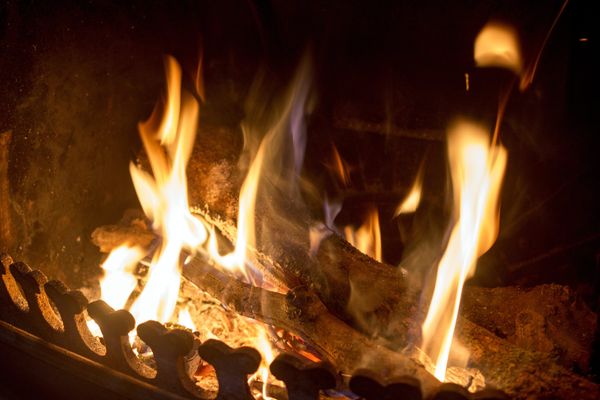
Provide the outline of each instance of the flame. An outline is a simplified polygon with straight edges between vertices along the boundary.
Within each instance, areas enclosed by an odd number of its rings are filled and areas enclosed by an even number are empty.
[[[269,283],[263,280],[260,271],[253,269],[248,256],[248,249],[256,247],[256,232],[255,209],[260,183],[266,181],[262,178],[270,172],[269,181],[283,182],[282,188],[287,184],[290,195],[297,189],[296,185],[302,166],[306,141],[304,122],[304,108],[308,94],[307,67],[306,61],[300,68],[282,110],[272,118],[272,124],[263,129],[255,120],[246,121],[242,126],[246,148],[251,148],[250,143],[260,133],[265,132],[255,153],[240,191],[235,248],[231,253],[224,255],[219,254],[217,239],[214,230],[211,232],[208,244],[208,252],[217,263],[232,272],[240,274],[249,282],[255,284],[259,281],[262,288],[269,288]],[[266,392],[269,375],[269,365],[274,359],[273,350],[266,329],[260,324],[256,322],[253,344],[264,357],[258,372],[249,380],[253,380],[260,376],[263,383],[262,399],[271,399]],[[284,179],[286,162],[290,161],[291,176]],[[268,193],[270,187],[266,185],[260,188]],[[258,118],[252,114],[248,117]],[[291,142],[291,146],[284,145]]]
[[[178,324],[189,329],[193,331],[197,330],[196,326],[193,321],[188,307],[182,307],[179,309],[177,321],[178,319]]]
[[[454,212],[455,224],[452,229],[447,247],[439,263],[434,292],[427,315],[422,327],[423,335],[422,348],[435,364],[435,375],[440,381],[444,380],[464,283],[474,273],[477,258],[489,249],[496,239],[499,227],[499,194],[507,159],[507,152],[503,146],[490,143],[487,132],[480,125],[467,121],[459,121],[450,129],[448,137],[448,153],[454,196]]]
[[[144,212],[152,220],[154,229],[160,231],[162,239],[161,247],[154,255],[149,270],[147,283],[131,308],[131,312],[139,323],[152,319],[164,323],[171,319],[175,310],[180,284],[180,257],[183,249],[193,250],[206,241],[208,233],[203,223],[192,215],[189,210],[187,188],[186,167],[192,150],[197,128],[199,106],[190,94],[181,92],[181,69],[173,57],[167,57],[165,62],[167,82],[167,97],[164,109],[159,119],[158,107],[148,121],[139,124],[139,131],[152,171],[153,177],[134,164],[130,163],[130,171],[135,189]]]
[[[356,231],[350,226],[346,226],[344,229],[344,236],[347,241],[363,253],[380,262],[382,261],[381,234],[378,209],[375,207],[371,207],[368,212],[364,222]]]
[[[306,141],[306,136],[304,122],[304,109],[308,95],[308,65],[306,59],[297,72],[294,81],[285,100],[284,107],[270,119],[271,124],[265,127],[260,125],[258,116],[250,115],[242,126],[246,148],[250,148],[253,140],[263,132],[266,132],[262,138],[255,153],[240,191],[237,224],[237,233],[234,251],[223,256],[219,254],[216,236],[213,232],[210,236],[208,248],[210,255],[217,263],[233,272],[241,273],[247,281],[255,283],[260,276],[260,272],[252,268],[247,256],[248,249],[256,247],[255,214],[256,199],[259,191],[259,185],[263,180],[263,176],[270,174],[270,181],[282,182],[281,190],[287,183],[290,194],[297,189],[297,182],[302,166]],[[290,162],[291,177],[284,179],[286,162]],[[268,192],[269,187],[265,186],[261,190]],[[261,281],[263,287],[269,283]],[[285,145],[291,142],[291,146]]]
[[[417,174],[414,182],[408,194],[405,198],[398,206],[395,211],[394,216],[405,214],[414,213],[417,209],[420,203],[422,194],[423,178],[423,165],[422,163]]]
[[[266,330],[262,325],[256,324],[255,326],[257,329],[256,338],[254,342],[254,345],[262,356],[261,363],[256,373],[249,378],[248,383],[250,383],[260,378],[262,383],[261,400],[276,400],[268,395],[267,391],[270,374],[269,366],[275,358],[275,356],[272,345],[268,338],[268,334]]]
[[[138,324],[150,319],[162,322],[172,321],[176,310],[181,278],[180,269],[185,255],[182,251],[193,252],[204,246],[216,264],[254,284],[259,281],[262,287],[269,287],[252,265],[247,250],[256,246],[255,217],[256,200],[264,175],[277,170],[277,166],[293,159],[291,179],[282,172],[279,180],[294,190],[301,170],[305,145],[304,111],[308,90],[304,65],[291,89],[285,105],[275,117],[272,125],[263,130],[249,124],[243,125],[245,139],[256,132],[266,132],[257,148],[240,192],[235,248],[231,253],[224,255],[219,254],[216,232],[206,221],[198,219],[189,212],[186,167],[192,151],[197,128],[199,105],[192,95],[181,89],[181,70],[174,58],[168,56],[165,60],[167,88],[167,95],[163,105],[159,103],[149,119],[139,125],[139,131],[148,159],[152,175],[131,162],[130,171],[135,190],[143,210],[162,239],[159,249],[153,254],[146,283],[130,309]],[[106,282],[112,288],[127,286],[119,290],[124,306],[135,286],[135,278],[125,273],[131,263],[136,263],[145,255],[125,246],[112,252],[105,264],[115,266],[110,269],[124,272],[112,283]],[[262,396],[267,400],[266,386],[269,376],[268,366],[274,358],[274,352],[265,327],[254,321],[243,337],[261,352],[264,360],[257,374],[265,384]],[[195,326],[188,308],[180,307],[177,314],[179,324],[194,330]],[[284,148],[285,143],[291,143],[291,149]],[[204,336],[214,336],[209,329]],[[198,94],[204,93],[196,87]],[[269,175],[269,182],[275,176]],[[199,77],[195,82],[202,83]]]
[[[248,172],[240,191],[238,214],[236,243],[234,251],[224,256],[220,256],[217,246],[216,236],[213,231],[210,237],[209,244],[209,254],[216,260],[218,264],[233,272],[238,272],[242,273],[246,280],[251,281],[250,272],[246,267],[247,263],[247,252],[248,246],[255,246],[255,206],[256,200],[265,151],[266,143],[264,140],[261,144]]]
[[[520,52],[520,48],[516,31],[510,26],[494,22],[490,22],[482,29],[475,40],[474,49],[474,58],[477,66],[484,67],[499,67],[509,69],[519,75],[522,70],[522,61]]]
[[[121,245],[113,250],[101,266],[104,272],[104,276],[100,279],[101,297],[106,303],[116,310],[125,308],[126,303],[129,297],[137,285],[137,279],[133,274],[133,270],[139,261],[144,257],[145,253],[140,247],[131,247],[127,245]]]
[[[332,146],[333,159],[330,168],[332,170],[339,181],[344,187],[348,187],[351,183],[350,178],[350,168],[346,162],[341,156],[335,145]]]

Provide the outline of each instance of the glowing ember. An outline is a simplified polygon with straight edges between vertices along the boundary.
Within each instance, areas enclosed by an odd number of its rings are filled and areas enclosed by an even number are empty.
[[[464,282],[474,273],[477,258],[489,249],[495,241],[498,231],[499,194],[507,159],[507,151],[500,145],[491,145],[486,130],[477,124],[467,121],[459,121],[450,129],[448,139],[448,153],[454,196],[454,223],[446,249],[439,263],[434,291],[427,316],[423,324],[423,337],[422,348],[435,365],[434,374],[440,381],[444,381]]]

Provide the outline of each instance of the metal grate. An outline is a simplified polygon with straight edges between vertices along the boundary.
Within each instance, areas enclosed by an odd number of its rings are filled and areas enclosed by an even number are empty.
[[[3,361],[30,359],[29,371],[45,377],[57,368],[63,371],[51,384],[56,392],[73,394],[80,388],[90,398],[115,398],[198,399],[253,400],[247,377],[257,371],[261,360],[260,352],[250,347],[232,348],[217,340],[208,340],[202,343],[189,331],[182,329],[169,329],[154,320],[143,323],[137,327],[137,334],[152,350],[155,368],[151,368],[135,355],[129,341],[129,334],[135,327],[134,317],[126,310],[114,310],[101,300],[90,303],[80,291],[70,290],[60,281],[49,281],[40,270],[32,270],[25,263],[15,262],[7,255],[1,255],[0,266],[0,349]],[[349,397],[369,400],[396,399],[423,399],[420,383],[412,377],[400,377],[391,381],[378,376],[376,371],[357,371],[343,383],[333,366],[326,362],[316,363],[292,354],[283,353],[270,364],[271,373],[286,384],[281,396],[290,400],[317,400],[324,391],[345,387]],[[442,384],[428,398],[433,400],[454,399],[507,399],[506,395],[501,392],[489,389],[473,394],[455,384]],[[212,393],[196,385],[193,374],[200,362],[200,358],[214,367],[218,382],[218,393]],[[100,327],[103,337],[102,342],[89,331],[86,320],[86,312]]]

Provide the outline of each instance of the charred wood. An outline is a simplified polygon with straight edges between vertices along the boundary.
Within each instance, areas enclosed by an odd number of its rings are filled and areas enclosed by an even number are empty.
[[[276,190],[270,190],[267,198],[257,202],[256,217],[256,248],[250,250],[252,264],[261,270],[265,277],[281,289],[303,286],[312,297],[318,296],[320,329],[335,337],[339,329],[347,335],[340,344],[328,344],[328,338],[311,336],[303,331],[305,322],[292,325],[282,317],[278,322],[282,327],[305,334],[313,343],[352,348],[357,344],[343,344],[362,337],[378,338],[394,352],[410,343],[418,343],[422,311],[420,287],[411,283],[410,278],[395,268],[375,261],[361,253],[325,227],[317,225],[299,202],[295,202]],[[456,338],[471,351],[470,365],[481,370],[489,383],[520,399],[529,396],[571,397],[594,398],[598,395],[598,387],[556,363],[560,361],[569,366],[586,364],[588,344],[596,326],[596,316],[581,304],[562,301],[560,296],[552,302],[555,311],[548,312],[536,302],[518,302],[528,296],[514,287],[503,290],[467,288],[464,294],[464,305]],[[208,138],[209,145],[200,141],[196,146],[188,168],[190,183],[190,201],[195,211],[216,227],[226,239],[235,242],[238,194],[243,175],[237,164],[240,147],[239,134],[230,130],[205,128],[200,137]],[[544,346],[534,340],[525,341],[527,326],[516,321],[529,311],[557,329],[543,329]],[[481,301],[490,296],[498,296],[492,304],[519,304],[519,313],[500,313],[497,307],[483,308]],[[225,302],[238,302],[242,314],[247,315],[247,297],[242,290]],[[321,239],[319,248],[311,248],[308,232],[317,227]],[[275,317],[253,311],[256,318],[277,325]],[[582,333],[575,338],[576,344],[564,337],[572,334],[572,329],[580,329]],[[210,291],[210,282],[195,282],[204,290]],[[333,361],[342,369],[349,365],[334,358]],[[274,311],[283,304],[281,300],[272,302]],[[507,318],[501,323],[493,323],[498,318]],[[335,350],[330,350],[324,354],[335,355]],[[516,296],[512,303],[508,301],[507,297]],[[563,315],[564,319],[552,318],[556,315]],[[468,321],[469,316],[480,325]],[[549,353],[547,342],[553,343]]]
[[[437,386],[435,379],[420,365],[406,356],[387,347],[384,341],[371,339],[357,331],[330,313],[316,296],[304,288],[299,288],[290,291],[286,294],[265,290],[238,280],[225,273],[219,271],[202,257],[198,256],[184,266],[183,276],[195,285],[221,301],[224,305],[239,314],[294,332],[307,340],[342,371],[351,372],[358,368],[376,368],[392,376],[400,376],[404,375],[417,377],[421,382],[424,392],[429,393]]]
[[[287,295],[268,291],[241,282],[217,270],[202,257],[198,256],[184,267],[183,276],[237,313],[280,327],[303,336],[313,344],[342,371],[351,372],[360,367],[375,365],[378,370],[400,375],[407,374],[423,377],[426,387],[430,387],[431,376],[411,359],[397,352],[408,343],[367,334],[356,325],[352,326],[326,307],[313,290],[303,286],[290,291]],[[523,348],[497,336],[489,330],[462,317],[459,322],[457,332],[458,340],[471,351],[470,365],[481,370],[488,384],[500,388],[516,398],[526,398],[530,396],[553,396],[559,398],[569,398],[574,394],[584,399],[592,399],[599,394],[597,386],[557,364],[555,353],[546,354],[535,350],[535,345]],[[414,299],[398,296],[399,304],[386,304],[388,312],[371,318],[379,324],[384,318],[391,322],[392,328],[386,334],[396,332],[406,338],[412,337],[417,326],[417,310]],[[523,301],[519,315],[528,310],[527,300],[528,292],[522,294],[518,288],[504,288],[498,292],[494,289],[471,288],[465,291],[465,296],[500,297],[491,304],[508,304],[509,300],[500,296],[514,296],[513,302]],[[391,319],[397,307],[412,308],[416,315],[406,317],[401,321]],[[492,307],[487,320],[481,316],[485,314],[481,309],[477,315],[488,326],[496,317],[500,322],[504,316]],[[388,268],[359,253],[354,263],[363,262],[365,267]],[[552,315],[568,315],[572,312],[563,304],[554,302]],[[401,277],[388,272],[382,277],[403,283]],[[543,292],[565,289],[557,287],[535,289]],[[502,321],[497,326],[510,326],[510,322]],[[377,287],[378,278],[371,282],[371,287]],[[505,318],[512,319],[514,313],[508,312]],[[385,301],[391,301],[388,293]],[[475,300],[465,301],[469,305]],[[114,225],[109,231],[116,231]],[[478,304],[470,306],[478,309]]]

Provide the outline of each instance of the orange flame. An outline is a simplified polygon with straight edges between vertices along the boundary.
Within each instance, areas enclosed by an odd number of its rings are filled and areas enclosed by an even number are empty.
[[[133,274],[133,270],[139,261],[144,257],[145,253],[140,247],[130,247],[127,245],[121,245],[113,250],[101,266],[104,272],[104,274],[100,281],[101,297],[106,303],[116,310],[124,308],[129,297],[137,285],[137,280]]]
[[[234,251],[222,256],[218,250],[217,236],[212,230],[208,243],[208,253],[221,266],[232,272],[240,274],[249,282],[256,283],[259,271],[254,270],[248,257],[248,249],[256,247],[255,208],[260,184],[264,175],[270,172],[285,173],[281,170],[283,162],[276,157],[284,154],[284,159],[293,160],[293,179],[287,181],[290,191],[296,190],[294,185],[301,168],[305,143],[305,137],[303,121],[305,104],[308,92],[306,63],[300,69],[282,110],[273,117],[271,126],[255,126],[257,121],[247,121],[242,125],[245,141],[253,140],[259,133],[266,132],[259,144],[240,191],[237,224],[237,233]],[[272,347],[265,329],[261,324],[255,324],[256,332],[252,341],[264,358],[258,371],[250,380],[260,377],[263,383],[262,399],[272,399],[266,394],[267,382],[270,374],[268,366],[274,358]],[[287,141],[293,144],[290,149],[283,146]],[[269,284],[261,279],[261,286],[268,288]]]
[[[455,224],[452,229],[447,247],[439,263],[434,292],[427,315],[422,327],[423,333],[422,348],[435,364],[435,375],[440,381],[444,380],[464,283],[475,271],[477,258],[489,249],[496,239],[499,227],[499,194],[507,159],[507,152],[503,146],[490,144],[487,132],[480,126],[468,121],[460,121],[453,126],[448,135],[448,152],[454,196],[454,206]]]
[[[335,145],[332,146],[333,159],[330,167],[339,181],[344,187],[348,187],[350,184],[350,168],[346,162],[341,156]]]
[[[395,211],[394,216],[405,214],[414,213],[417,209],[420,203],[422,194],[423,178],[423,164],[421,164],[418,172],[414,182],[408,194],[402,202],[398,206]]]
[[[474,49],[474,58],[477,66],[484,67],[501,67],[511,70],[519,75],[523,69],[519,44],[516,32],[512,27],[495,22],[490,22],[482,29],[475,40]]]
[[[305,143],[304,124],[304,107],[308,93],[305,69],[301,68],[285,105],[275,117],[273,124],[257,131],[266,132],[255,154],[241,189],[235,250],[227,255],[219,255],[215,229],[191,214],[189,210],[186,170],[196,136],[199,107],[193,96],[181,90],[181,70],[174,58],[166,57],[167,95],[163,107],[157,107],[150,118],[138,127],[152,172],[148,173],[132,163],[130,171],[135,189],[144,212],[153,223],[153,228],[161,233],[162,242],[151,263],[146,284],[130,309],[138,324],[150,319],[162,322],[168,322],[174,317],[180,285],[183,250],[194,252],[204,245],[210,255],[217,264],[232,272],[243,275],[247,281],[254,283],[257,271],[253,270],[248,257],[248,249],[256,246],[255,231],[255,206],[262,175],[277,169],[276,155],[285,160],[293,160],[294,179],[298,178],[302,162]],[[275,356],[267,332],[261,324],[255,323],[253,330],[247,332],[247,340],[252,340],[263,356],[263,362],[258,373],[265,384],[262,397],[267,399],[266,384],[269,374],[268,366]],[[117,265],[109,270],[127,271],[145,255],[139,250],[125,247],[114,250],[108,258],[106,270],[113,262]],[[135,286],[135,280],[133,276],[121,272],[118,284],[127,286],[120,292],[124,299],[119,299],[119,308],[123,307]],[[180,307],[178,314],[179,324],[195,330],[189,309]],[[290,154],[284,153],[284,143],[293,143]],[[249,126],[244,125],[244,137],[250,137]],[[296,183],[284,179],[293,190]],[[261,281],[263,287],[269,283]]]
[[[246,280],[251,281],[248,269],[246,269],[247,253],[248,246],[255,247],[255,207],[256,199],[264,157],[266,142],[262,141],[260,146],[253,162],[241,187],[238,214],[236,243],[234,251],[224,256],[220,256],[217,246],[216,236],[212,233],[209,242],[209,252],[212,258],[216,260],[218,264],[233,272],[238,272],[242,273]]]
[[[160,230],[163,241],[159,250],[155,253],[149,270],[147,283],[130,310],[138,323],[152,319],[161,322],[168,322],[174,314],[180,283],[180,257],[183,249],[193,250],[206,241],[208,234],[204,224],[190,213],[188,204],[186,167],[192,150],[197,128],[199,106],[190,94],[181,92],[181,69],[173,57],[167,57],[165,62],[167,82],[167,97],[164,110],[160,119],[155,111],[149,120],[139,125],[140,134],[153,173],[153,177],[134,164],[130,163],[130,171],[135,189],[144,212],[152,220],[154,229]]]
[[[375,207],[371,207],[368,212],[364,222],[356,231],[350,226],[346,226],[344,229],[344,236],[347,241],[363,253],[380,262],[382,261],[381,236],[379,217],[378,209]]]
[[[261,325],[255,325],[257,329],[256,338],[254,344],[262,355],[262,359],[259,368],[256,373],[249,378],[248,383],[250,383],[260,378],[263,384],[262,387],[262,391],[260,395],[262,400],[276,400],[272,397],[268,396],[267,389],[270,375],[269,366],[275,358],[274,350],[268,338],[267,330]]]

